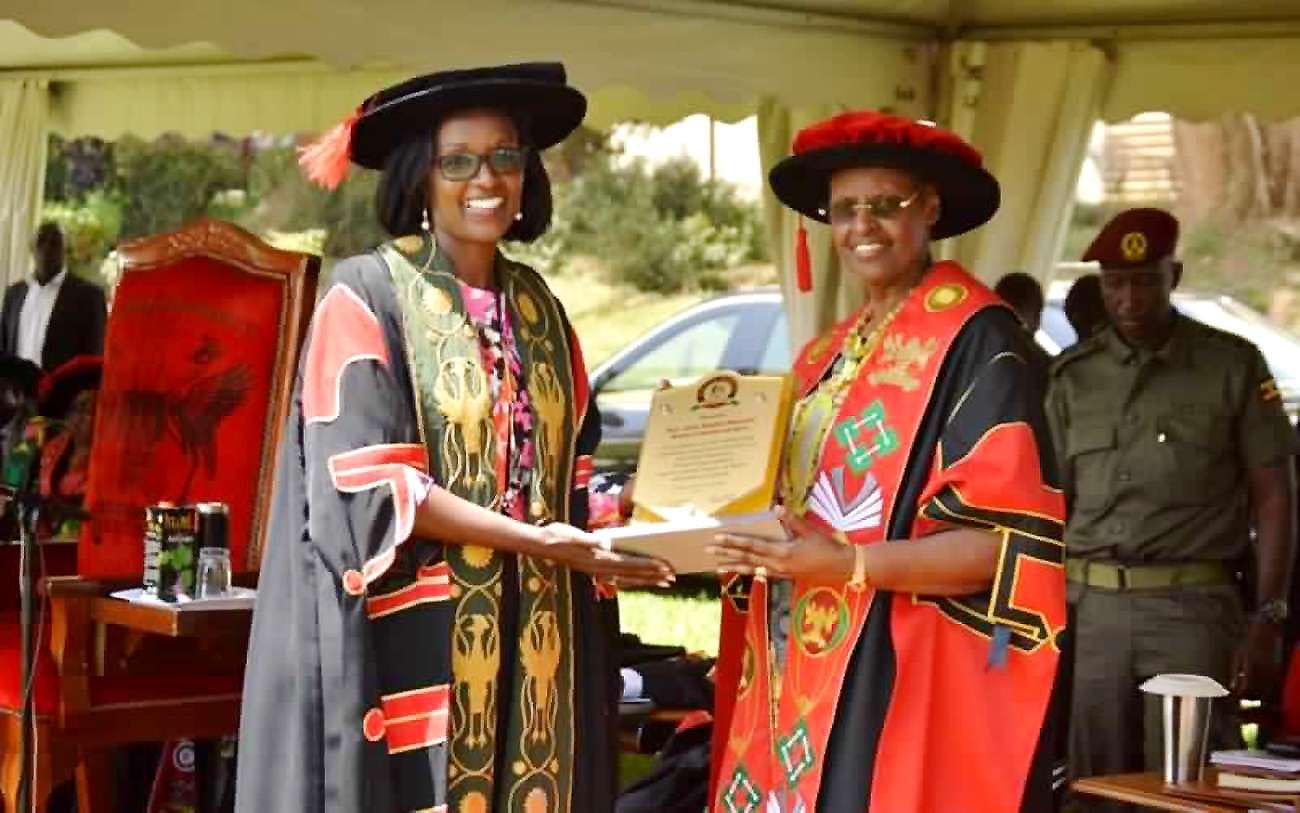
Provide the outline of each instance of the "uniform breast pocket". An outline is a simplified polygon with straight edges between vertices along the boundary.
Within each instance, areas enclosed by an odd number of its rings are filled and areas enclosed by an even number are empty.
[[[1177,486],[1166,490],[1167,497],[1174,502],[1202,504],[1231,488],[1236,474],[1236,467],[1230,453],[1230,422],[1226,417],[1204,409],[1190,406],[1157,418],[1156,454],[1153,463],[1158,470],[1160,480]]]
[[[1066,455],[1073,482],[1075,506],[1082,508],[1100,506],[1108,499],[1115,469],[1116,431],[1114,419],[1097,417],[1092,419],[1083,418],[1069,427],[1066,439]]]

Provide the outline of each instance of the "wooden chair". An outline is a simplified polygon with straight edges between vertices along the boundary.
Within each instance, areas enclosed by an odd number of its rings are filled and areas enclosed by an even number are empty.
[[[230,224],[205,219],[175,232],[130,243],[119,248],[123,271],[107,327],[104,376],[98,400],[86,506],[91,515],[78,545],[77,575],[44,580],[45,619],[37,651],[34,797],[37,810],[44,810],[52,786],[75,775],[80,812],[114,810],[116,795],[108,762],[111,750],[124,744],[182,738],[209,739],[236,732],[250,610],[188,612],[145,608],[106,596],[112,588],[141,583],[144,507],[155,502],[223,501],[230,506],[230,543],[237,582],[253,583],[266,537],[275,454],[291,397],[298,352],[310,318],[319,267],[319,258],[275,249]],[[18,640],[17,630],[0,622],[0,789],[7,811],[13,812],[21,758],[17,652],[4,650],[6,639]]]

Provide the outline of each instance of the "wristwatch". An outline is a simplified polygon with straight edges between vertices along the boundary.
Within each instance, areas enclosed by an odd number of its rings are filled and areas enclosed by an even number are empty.
[[[1289,605],[1287,600],[1279,598],[1266,601],[1259,605],[1256,612],[1256,617],[1260,620],[1279,625],[1285,623],[1289,616]]]

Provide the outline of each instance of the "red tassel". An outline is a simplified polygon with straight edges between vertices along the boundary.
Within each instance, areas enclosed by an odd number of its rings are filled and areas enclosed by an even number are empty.
[[[310,143],[298,149],[299,165],[310,180],[327,189],[334,190],[347,177],[350,166],[350,150],[353,128],[360,116],[360,108],[354,113]]]
[[[796,279],[798,290],[804,293],[810,292],[812,288],[812,277],[810,253],[807,240],[807,236],[802,217],[800,217],[796,235]]]

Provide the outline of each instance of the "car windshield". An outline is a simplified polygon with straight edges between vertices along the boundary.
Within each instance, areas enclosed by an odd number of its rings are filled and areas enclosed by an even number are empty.
[[[1175,306],[1179,311],[1196,320],[1247,339],[1261,351],[1273,375],[1284,390],[1295,391],[1300,389],[1300,339],[1266,319],[1248,307],[1229,297],[1174,297]]]
[[[681,330],[649,344],[646,349],[625,368],[613,376],[601,388],[604,393],[650,390],[665,379],[675,384],[694,380],[704,374],[722,367],[726,347],[743,315],[739,310],[732,309],[699,320]]]

